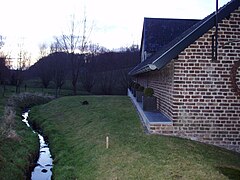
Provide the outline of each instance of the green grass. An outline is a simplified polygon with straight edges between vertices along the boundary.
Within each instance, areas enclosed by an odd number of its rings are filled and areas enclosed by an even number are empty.
[[[47,104],[33,108],[30,114],[32,120],[40,125],[49,139],[52,152],[54,159],[54,165],[53,172],[54,178],[59,180],[64,179],[132,179],[228,179],[227,174],[222,171],[219,167],[229,167],[240,170],[240,155],[224,149],[184,139],[157,135],[148,135],[144,133],[139,118],[128,97],[116,96],[79,96],[77,97],[64,97],[53,101]],[[105,143],[106,136],[109,136],[110,147],[106,150]],[[89,105],[80,105],[83,100],[88,100]]]
[[[30,164],[38,151],[38,139],[37,135],[32,133],[32,132],[21,120],[20,116],[17,116],[15,122],[14,129],[15,129],[18,135],[18,139],[10,138],[8,138],[4,137],[0,132],[0,178],[1,180],[5,180],[26,179],[27,173],[28,169],[29,171]],[[1,119],[3,115],[4,106],[5,102],[9,95],[8,93],[7,97],[1,97],[0,100],[0,127],[1,125]]]
[[[52,95],[55,95],[56,90],[51,88],[46,89],[42,88],[28,88],[27,91],[30,92],[34,93],[35,92],[40,92]],[[64,89],[60,90],[60,92],[59,96],[61,97],[66,96],[71,96],[73,95],[73,91],[70,89]],[[90,93],[85,91],[77,91],[77,95],[90,95]],[[21,90],[24,92],[24,89]]]
[[[17,133],[20,138],[20,140],[18,140],[10,138],[3,138],[1,135],[0,137],[0,178],[1,180],[5,180],[26,179],[27,174],[31,163],[38,152],[38,139],[37,135],[32,133],[30,129],[24,124],[21,120],[19,116],[16,121],[16,129]]]
[[[0,85],[0,180],[7,180],[26,179],[27,172],[28,174],[29,167],[39,150],[38,145],[38,138],[36,134],[33,134],[31,130],[22,122],[20,117],[21,113],[20,109],[17,110],[17,116],[14,122],[14,134],[16,131],[16,137],[12,138],[8,138],[2,133],[1,129],[3,125],[3,120],[2,120],[4,112],[5,105],[7,100],[11,95],[15,94],[15,86],[6,86],[6,90],[3,97],[3,86]],[[55,89],[47,89],[35,88],[28,86],[27,92],[41,92],[49,94],[55,95]],[[73,91],[62,89],[60,95],[61,96],[71,95]],[[86,93],[78,90],[78,94],[88,94]],[[22,87],[20,92],[25,92],[24,87]]]
[[[27,86],[26,92],[35,93],[43,93],[51,95],[55,95],[56,90],[54,88],[50,88],[44,89],[46,88],[41,88],[34,86]],[[60,92],[59,96],[61,97],[64,96],[69,96],[73,95],[73,91],[70,89],[61,89]],[[5,96],[9,96],[9,94],[11,94],[15,93],[15,86],[6,86],[6,92]],[[77,93],[79,95],[90,95],[90,93],[85,91],[82,91],[78,90]],[[20,92],[25,92],[25,89],[23,84],[20,89]],[[1,98],[3,91],[3,89],[0,85],[0,98]]]

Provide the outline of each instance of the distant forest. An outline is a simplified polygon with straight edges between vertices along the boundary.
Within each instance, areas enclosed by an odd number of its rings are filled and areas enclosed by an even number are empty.
[[[67,87],[73,89],[73,95],[79,90],[83,90],[93,94],[102,94],[107,95],[116,94],[121,95],[126,94],[130,78],[127,73],[140,62],[140,56],[138,47],[133,46],[130,48],[125,48],[118,52],[111,52],[89,53],[80,54],[63,52],[55,52],[41,58],[33,65],[27,69],[23,70],[24,69],[11,70],[7,68],[4,57],[0,58],[0,82],[3,88],[7,85],[12,85],[16,86],[16,92],[20,92],[20,87],[25,85],[32,80],[35,80],[35,87],[47,88],[55,88],[56,92]]]

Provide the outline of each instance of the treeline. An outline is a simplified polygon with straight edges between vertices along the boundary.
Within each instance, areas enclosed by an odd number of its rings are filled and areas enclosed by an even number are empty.
[[[24,73],[26,79],[40,79],[41,83],[41,87],[48,88],[53,85],[56,90],[56,96],[58,91],[62,89],[64,85],[68,82],[74,83],[74,77],[76,77],[76,73],[80,73],[77,77],[77,90],[84,90],[94,94],[103,94],[107,95],[116,94],[126,94],[127,89],[129,80],[128,72],[139,62],[139,49],[127,49],[120,52],[104,52],[96,54],[92,53],[79,54],[75,54],[60,52],[56,52],[42,58],[36,63],[32,66]]]
[[[0,56],[0,85],[1,85],[3,89],[2,92],[2,96],[4,96],[5,90],[6,83],[7,85],[10,80],[9,76],[10,78],[11,76],[11,72],[7,66],[6,65],[6,57],[2,56]]]

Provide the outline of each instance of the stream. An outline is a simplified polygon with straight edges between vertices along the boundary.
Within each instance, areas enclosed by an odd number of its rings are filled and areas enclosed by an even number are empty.
[[[51,180],[53,163],[53,159],[52,159],[49,147],[44,138],[42,135],[33,130],[31,126],[29,125],[28,118],[29,111],[27,111],[23,113],[22,116],[24,119],[22,120],[28,127],[32,129],[33,133],[37,133],[38,134],[40,147],[39,148],[39,157],[35,167],[31,174],[31,180]]]

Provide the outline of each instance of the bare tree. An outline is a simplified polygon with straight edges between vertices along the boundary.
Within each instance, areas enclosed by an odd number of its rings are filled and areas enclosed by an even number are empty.
[[[56,90],[55,95],[56,99],[59,95],[60,93],[60,91],[62,87],[65,82],[65,72],[63,68],[62,70],[62,68],[59,64],[54,68],[53,73],[53,81],[55,84],[55,90]]]
[[[5,85],[4,81],[5,71],[5,58],[4,57],[0,57],[0,85],[3,84],[3,93],[2,94],[4,97],[5,91],[5,86],[4,85]]]
[[[6,95],[5,94],[6,86],[5,87],[7,79],[9,76],[9,70],[6,65],[6,56],[5,56],[2,54],[0,54],[0,85],[4,86],[3,87],[2,96]]]
[[[103,94],[107,95],[111,95],[113,93],[113,89],[116,83],[117,83],[116,79],[115,75],[116,76],[115,72],[112,70],[110,71],[108,71],[100,72],[99,77],[100,87]]]
[[[6,88],[5,87],[7,79],[9,76],[9,72],[10,72],[7,65],[7,60],[8,56],[4,53],[1,50],[0,53],[0,85],[3,85],[2,97],[3,95],[4,97],[5,93]],[[0,35],[0,49],[2,48],[4,44],[4,40],[3,36]]]
[[[88,54],[85,54],[84,61],[83,65],[81,69],[80,78],[83,87],[87,92],[91,92],[92,89],[96,82],[96,72],[95,72],[97,67],[96,65],[96,61],[95,57],[96,57],[99,55],[109,51],[109,50],[104,47],[100,46],[98,45],[100,44],[94,44],[90,42],[87,48],[88,52]]]
[[[27,51],[23,50],[23,43],[19,44],[20,51],[19,52],[17,60],[17,67],[15,75],[16,81],[15,86],[16,84],[16,93],[20,93],[20,85],[22,84],[23,80],[23,71],[30,67],[31,60],[31,56]]]
[[[49,66],[49,64],[45,62],[46,63],[41,63],[48,58],[49,53],[53,53],[58,51],[59,47],[58,49],[56,42],[55,45],[53,42],[50,46],[50,52],[48,49],[48,45],[45,43],[43,43],[39,45],[39,60],[40,64],[39,67],[38,74],[41,80],[41,82],[43,86],[43,88],[47,89],[52,78],[51,66]]]
[[[47,56],[49,54],[48,47],[46,43],[43,43],[39,45],[40,54],[40,58]]]
[[[70,29],[69,34],[64,34],[60,37],[55,37],[56,44],[61,47],[64,51],[70,54],[71,68],[71,78],[73,89],[73,94],[76,95],[77,91],[77,84],[81,65],[83,65],[82,62],[75,54],[80,53],[80,54],[84,54],[87,48],[88,39],[90,35],[91,31],[91,27],[87,33],[87,19],[85,13],[82,21],[78,27],[74,14],[72,17]]]
[[[27,51],[21,50],[19,55],[18,68],[19,69],[22,71],[28,69],[30,67],[31,61],[31,56]]]
[[[94,74],[93,72],[89,71],[89,69],[84,69],[81,73],[81,82],[83,87],[87,92],[91,92],[92,89],[95,83],[95,79]]]
[[[110,50],[104,47],[99,45],[100,44],[94,44],[90,42],[89,41],[88,49],[88,53],[89,51],[92,56],[94,55],[94,56],[108,52],[110,52]]]
[[[47,89],[49,85],[51,80],[52,80],[52,73],[51,75],[50,70],[46,69],[41,69],[45,67],[42,67],[40,67],[40,71],[39,75],[43,86],[46,90]],[[48,67],[46,67],[46,68],[50,68]]]
[[[0,49],[3,47],[4,43],[4,39],[2,35],[0,35]]]
[[[59,44],[59,43],[56,39],[56,42],[53,42],[50,46],[50,54],[57,52],[62,52],[63,50],[61,46],[61,44]]]
[[[65,82],[66,74],[67,76],[66,67],[66,63],[65,58],[67,58],[67,56],[63,53],[57,54],[59,53],[54,53],[56,54],[51,54],[50,57],[52,58],[51,61],[51,67],[52,79],[55,85],[55,89],[56,91],[55,96],[57,99],[58,95],[59,97],[60,91],[62,87]]]
[[[89,55],[84,57],[84,61],[82,69],[81,68],[80,79],[83,87],[87,92],[91,92],[91,91],[95,83],[95,78],[94,74],[95,66],[94,56],[93,54],[89,54]]]
[[[53,77],[52,70],[52,64],[51,64],[48,62],[46,62],[50,55],[48,56],[43,57],[38,61],[39,65],[38,74],[41,80],[41,82],[43,86],[43,88],[46,88],[47,89]]]

